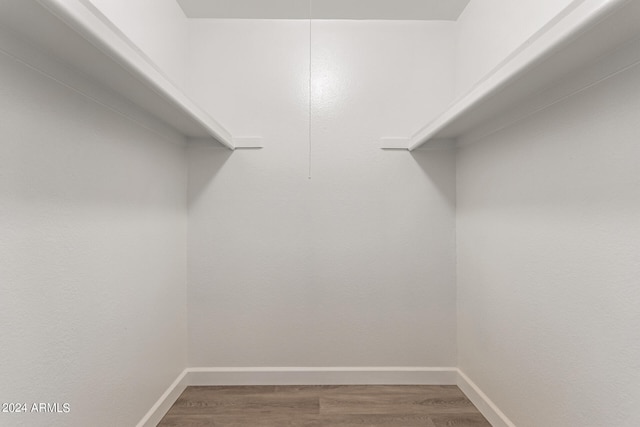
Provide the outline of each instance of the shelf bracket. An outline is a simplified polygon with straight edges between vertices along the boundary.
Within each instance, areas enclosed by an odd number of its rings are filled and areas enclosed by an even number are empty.
[[[384,137],[380,139],[380,148],[384,150],[409,150],[410,140],[409,138],[399,137]]]
[[[235,137],[232,139],[235,149],[260,149],[264,148],[263,138],[259,137]]]

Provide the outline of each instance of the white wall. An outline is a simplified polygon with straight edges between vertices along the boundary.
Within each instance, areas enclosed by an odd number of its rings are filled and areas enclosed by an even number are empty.
[[[457,162],[457,219],[459,318],[459,365],[518,427],[591,427],[610,426],[631,427],[640,425],[640,309],[640,179],[638,134],[640,71],[638,65],[459,151]]]
[[[312,179],[308,180],[309,134],[308,128],[309,24],[303,21],[229,21],[199,20],[192,23],[190,61],[191,95],[235,134],[264,136],[265,150],[230,152],[203,145],[190,148],[189,277],[190,366],[455,366],[454,197],[454,159],[452,151],[388,152],[377,149],[380,136],[403,136],[445,105],[453,93],[453,23],[320,21],[313,23],[314,101],[312,132]]]
[[[70,403],[70,414],[0,414],[0,426],[131,426],[136,424],[186,366],[186,165],[183,139],[161,136],[88,99],[2,54],[0,58],[0,320],[0,401],[32,403]]]
[[[457,21],[457,31],[458,35],[456,68],[456,96],[464,95],[467,91],[522,44],[567,7],[568,8],[582,0],[548,0],[526,1],[500,0],[471,0]]]
[[[111,21],[141,50],[181,89],[184,85],[187,73],[185,66],[186,59],[188,32],[188,21],[176,0],[86,0],[94,5]]]

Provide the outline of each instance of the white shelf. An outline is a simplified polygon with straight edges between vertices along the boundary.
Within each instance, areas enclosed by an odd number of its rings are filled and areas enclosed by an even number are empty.
[[[482,124],[507,112],[521,102],[550,87],[556,82],[582,69],[622,44],[640,36],[640,0],[585,0],[550,23],[509,57],[486,78],[473,87],[471,91],[455,102],[437,118],[418,131],[410,138],[407,148],[413,150],[432,140],[455,140]]]
[[[187,137],[194,138],[212,138],[228,148],[234,150],[233,138],[227,130],[191,100],[167,78],[161,70],[108,20],[87,2],[80,0],[1,0],[0,5],[0,26],[25,39],[32,45],[70,68],[78,71],[124,97]]]

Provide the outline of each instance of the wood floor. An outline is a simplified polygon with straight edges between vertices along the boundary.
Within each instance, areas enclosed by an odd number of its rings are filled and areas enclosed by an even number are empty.
[[[306,427],[337,426],[344,427],[386,427],[395,426],[410,427],[417,426],[440,427],[492,427],[456,386],[241,386],[237,387],[188,387],[157,426],[162,427],[226,426],[231,427],[283,427],[287,426]]]

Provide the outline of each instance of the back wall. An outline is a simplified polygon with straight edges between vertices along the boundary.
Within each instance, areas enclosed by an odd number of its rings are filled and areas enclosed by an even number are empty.
[[[264,137],[265,150],[231,152],[202,144],[189,148],[189,366],[237,367],[294,366],[455,366],[456,307],[454,245],[454,154],[449,150],[410,152],[379,150],[380,136],[405,136],[443,108],[453,95],[454,26],[453,22],[369,21],[312,21],[312,86],[311,133],[309,129],[309,21],[193,20],[190,44],[191,95],[236,135]]]

